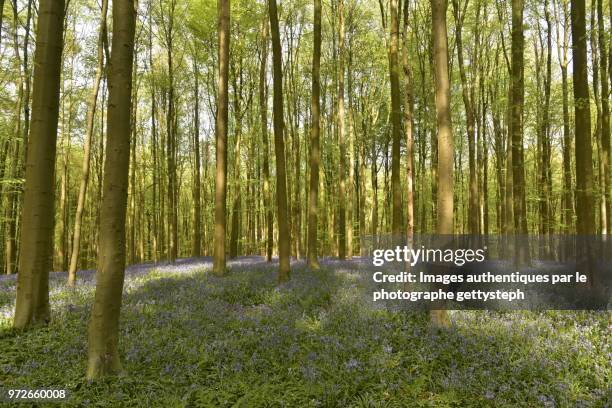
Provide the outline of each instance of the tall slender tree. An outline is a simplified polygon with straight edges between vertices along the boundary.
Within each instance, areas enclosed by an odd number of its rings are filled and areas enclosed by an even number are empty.
[[[590,106],[588,83],[585,4],[585,0],[571,0],[571,15],[574,97],[575,127],[575,153],[577,233],[583,235],[593,234],[595,230],[595,224],[593,202],[593,178]]]
[[[202,219],[201,210],[201,165],[200,142],[200,98],[199,75],[198,62],[194,51],[194,100],[195,104],[194,109],[194,160],[194,180],[193,189],[194,211],[194,224],[193,241],[192,256],[197,257],[201,256],[202,237],[202,228],[201,223]]]
[[[345,96],[344,82],[345,72],[345,21],[344,0],[338,0],[337,10],[338,16],[338,53],[337,82],[338,86],[337,103],[337,126],[339,150],[340,157],[339,158],[338,181],[339,186],[338,191],[338,255],[339,259],[344,260],[347,256],[346,251],[347,247],[346,240],[347,236],[346,231],[346,148],[345,106],[344,102]]]
[[[466,11],[469,1],[466,0],[461,9],[458,0],[452,1],[456,30],[456,42],[458,63],[462,88],[462,95],[465,109],[466,125],[468,143],[469,177],[469,192],[468,231],[472,234],[479,234],[479,222],[478,199],[479,192],[478,185],[476,159],[476,140],[475,117],[475,97],[474,86],[468,82],[463,51],[463,38],[462,31]],[[470,67],[477,65],[477,61],[471,61]]]
[[[273,68],[273,122],[275,147],[277,190],[276,192],[278,228],[279,232],[278,239],[279,265],[279,271],[278,278],[279,282],[284,282],[290,280],[290,238],[288,220],[287,187],[285,156],[284,125],[282,79],[282,54],[279,25],[276,0],[268,0],[268,4],[272,44]]]
[[[403,34],[402,63],[404,75],[404,129],[406,140],[406,178],[407,182],[406,187],[407,196],[406,209],[406,224],[407,242],[411,244],[414,233],[414,113],[414,101],[413,94],[412,73],[410,65],[409,48],[409,0],[404,0],[403,11]]]
[[[610,131],[609,82],[608,49],[606,40],[607,38],[604,20],[603,0],[597,0],[597,28],[599,47],[601,70],[600,76],[601,84],[601,109],[602,113],[601,122],[601,144],[602,148],[601,157],[601,162],[603,177],[603,197],[605,214],[607,218],[605,224],[607,228],[606,233],[610,233],[612,229],[612,209],[610,191],[610,185],[611,181],[609,168],[611,159],[610,146]]]
[[[179,237],[178,232],[178,210],[179,204],[178,195],[177,166],[177,131],[176,112],[174,48],[175,32],[175,20],[177,0],[168,0],[168,9],[161,9],[161,21],[166,50],[166,57],[168,73],[167,81],[166,142],[167,174],[168,183],[167,187],[168,203],[168,228],[169,248],[168,257],[171,262],[174,262],[178,256]]]
[[[158,172],[154,172],[152,176],[152,206],[153,208],[151,212],[152,224],[151,228],[152,232],[151,246],[152,258],[155,263],[159,258],[159,252],[158,247],[162,243],[160,229],[158,224],[159,190],[159,176]],[[157,143],[158,136],[157,127],[156,88],[155,80],[150,80],[150,90],[151,108],[150,112],[151,120],[151,148],[152,164],[156,169],[158,166],[158,160]],[[149,69],[151,75],[154,71],[153,48],[153,32],[152,13],[149,13],[148,19],[149,27],[148,33]],[[154,0],[150,0],[148,8],[152,9]],[[152,74],[150,79],[154,78]]]
[[[226,271],[226,208],[227,186],[227,145],[228,123],[228,108],[229,56],[230,34],[230,0],[218,0],[218,64],[216,130],[216,160],[215,183],[215,219],[214,242],[214,255],[213,270],[216,275],[223,275]]]
[[[45,323],[50,319],[48,288],[48,276],[52,251],[54,207],[54,173],[59,107],[59,95],[63,41],[64,17],[64,0],[41,0],[39,7],[33,89],[32,124],[28,141],[25,177],[25,191],[23,203],[21,239],[21,252],[28,255],[20,257],[14,324],[15,328],[22,329],[35,324]]]
[[[88,107],[85,140],[83,150],[82,175],[77,201],[77,205],[74,226],[72,244],[72,249],[68,273],[68,285],[73,286],[76,282],[76,274],[78,263],[81,244],[81,236],[82,222],[89,179],[91,156],[91,151],[98,97],[100,85],[104,72],[104,45],[107,40],[107,20],[108,0],[103,0],[101,6],[101,13],[99,27],[97,50],[97,61],[96,72],[88,103]]]
[[[314,0],[314,29],[312,73],[311,110],[310,156],[310,179],[308,205],[308,264],[310,268],[316,270],[320,268],[318,260],[318,212],[320,147],[320,68],[322,35],[321,34],[321,0]]]
[[[512,160],[512,173],[514,217],[514,224],[515,232],[522,234],[527,234],[527,222],[525,192],[523,137],[524,81],[524,67],[523,63],[524,45],[523,20],[524,0],[512,0],[511,6],[512,12],[511,75],[511,114],[510,121]]]
[[[435,100],[437,120],[437,143],[438,147],[437,168],[437,182],[438,186],[437,197],[437,224],[436,233],[442,235],[449,235],[454,233],[454,208],[453,185],[454,147],[450,103],[450,87],[448,63],[448,45],[446,21],[447,0],[431,0],[432,18],[434,75],[435,85]],[[434,310],[431,314],[432,324],[440,326],[448,325],[448,317],[446,311]]]
[[[264,19],[262,23],[262,40],[261,59],[259,77],[259,104],[261,125],[261,132],[263,151],[263,198],[265,215],[266,235],[265,253],[267,262],[271,262],[273,250],[273,232],[274,234],[273,214],[270,183],[269,152],[268,123],[268,89],[266,79],[269,36],[269,27],[268,20]]]
[[[550,233],[552,229],[552,213],[551,209],[552,201],[551,147],[550,136],[550,105],[551,93],[552,71],[552,26],[548,0],[544,4],[544,10],[546,26],[546,67],[544,79],[544,99],[542,109],[542,115],[540,127],[542,159],[541,162],[541,176],[542,182],[540,187],[542,191],[542,201],[540,209],[542,216],[542,227],[541,229],[543,233]]]
[[[100,221],[100,247],[96,277],[96,291],[89,325],[88,342],[88,357],[87,378],[95,379],[122,371],[118,349],[119,337],[119,318],[122,300],[126,250],[126,233],[125,229],[130,151],[130,141],[132,122],[132,83],[134,43],[136,16],[134,0],[114,0],[112,9],[113,23],[112,48],[108,75],[109,97],[107,111],[107,139]]]
[[[400,150],[401,128],[402,113],[401,108],[400,79],[399,50],[399,0],[390,0],[390,17],[389,28],[390,32],[389,49],[389,72],[391,92],[391,111],[392,133],[391,181],[392,199],[392,232],[395,237],[400,237],[402,233],[402,197],[400,175]]]
[[[561,71],[563,132],[562,144],[563,170],[563,175],[561,208],[562,212],[561,217],[561,231],[566,233],[572,230],[574,210],[572,188],[571,153],[571,144],[572,140],[570,126],[569,101],[568,67],[569,63],[568,59],[569,29],[567,5],[567,0],[559,0],[557,6],[557,1],[553,2],[557,27],[556,31],[557,35],[557,53]]]

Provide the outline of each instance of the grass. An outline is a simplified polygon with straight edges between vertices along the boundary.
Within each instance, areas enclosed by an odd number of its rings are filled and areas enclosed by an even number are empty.
[[[86,329],[93,295],[91,280],[71,290],[58,279],[51,280],[52,323],[47,327],[17,334],[10,327],[14,302],[14,281],[0,281],[0,382],[4,387],[67,388],[71,395],[65,406],[120,407],[574,407],[610,407],[610,385],[612,379],[609,312],[451,312],[452,327],[444,330],[431,329],[426,314],[391,311],[372,305],[364,294],[365,277],[345,264],[326,262],[322,271],[314,274],[295,264],[291,282],[277,288],[275,269],[257,261],[251,264],[235,266],[226,278],[216,278],[205,269],[158,271],[127,276],[121,318],[121,355],[127,375],[94,383],[85,382]]]

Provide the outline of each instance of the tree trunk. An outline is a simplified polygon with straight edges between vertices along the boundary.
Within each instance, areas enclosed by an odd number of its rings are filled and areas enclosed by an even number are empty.
[[[593,205],[593,180],[590,106],[588,83],[586,35],[585,22],[585,0],[571,0],[571,9],[572,44],[575,122],[575,135],[576,143],[575,150],[576,186],[577,233],[581,235],[595,234],[595,225]]]
[[[603,199],[605,203],[604,207],[606,218],[605,216],[606,234],[612,229],[612,222],[610,188],[610,172],[609,168],[610,158],[610,119],[609,96],[609,86],[608,77],[609,73],[606,36],[602,3],[602,0],[597,0],[598,32],[601,70],[600,76],[601,82],[601,145],[602,147],[601,162],[603,177]]]
[[[318,258],[318,210],[320,150],[319,144],[320,132],[320,70],[321,48],[321,0],[314,0],[314,30],[313,49],[312,72],[311,122],[310,147],[310,185],[308,205],[308,265],[311,269],[316,270],[320,269]]]
[[[161,241],[160,238],[159,218],[158,214],[159,208],[158,202],[159,198],[159,177],[158,172],[153,172],[152,177],[152,212],[151,210],[152,222],[152,257],[153,261],[157,262],[159,258],[159,253],[158,246]],[[156,92],[155,81],[151,79],[150,87],[151,109],[151,151],[153,166],[155,168],[159,168],[158,155],[158,145],[157,124],[156,117],[157,113],[156,108]],[[149,71],[152,79],[154,66],[153,61],[153,46],[152,31],[150,28],[148,42],[149,52]],[[149,13],[148,22],[150,27],[152,26],[152,13]],[[153,7],[153,0],[150,0],[149,7]]]
[[[199,128],[200,126],[199,111],[199,78],[198,63],[194,56],[194,78],[195,82],[194,97],[195,104],[194,111],[194,165],[195,169],[194,176],[194,190],[193,194],[194,204],[194,225],[193,240],[192,257],[201,257],[201,171],[200,140]]]
[[[338,63],[337,78],[338,89],[337,102],[337,125],[339,152],[339,165],[338,176],[339,182],[338,197],[338,258],[342,260],[346,259],[346,153],[345,130],[345,114],[344,99],[345,95],[344,86],[344,73],[345,41],[344,0],[339,0],[337,10],[339,23],[338,24],[338,55],[337,59]]]
[[[596,109],[596,123],[593,130],[593,138],[596,142],[597,154],[598,158],[597,167],[599,186],[601,193],[604,189],[604,183],[601,136],[601,127],[602,117],[601,100],[599,92],[599,63],[598,40],[596,25],[596,0],[591,0],[591,10],[590,23],[591,29],[590,33],[591,59],[593,86],[593,92]],[[600,212],[599,223],[599,229],[601,234],[606,234],[606,211],[605,196],[603,195],[593,199],[600,201],[598,203]]]
[[[390,0],[390,18],[389,27],[390,31],[389,52],[389,68],[391,92],[391,106],[392,138],[391,189],[392,195],[391,199],[392,203],[392,233],[396,239],[402,235],[402,197],[400,175],[400,154],[401,122],[402,118],[401,105],[400,85],[399,78],[400,72],[398,55],[399,43],[399,0]]]
[[[95,379],[122,371],[118,350],[119,332],[119,317],[122,299],[125,263],[125,228],[130,152],[133,56],[136,12],[133,0],[113,0],[113,24],[112,51],[108,73],[109,97],[107,111],[107,151],[104,171],[103,196],[101,205],[100,248],[96,278],[96,288],[89,329],[87,379]]]
[[[133,125],[131,129],[132,134],[131,141],[131,165],[129,169],[129,186],[130,190],[129,195],[129,209],[130,213],[129,218],[129,246],[129,256],[128,261],[130,265],[136,264],[136,224],[137,220],[136,207],[136,169],[137,165],[136,160],[137,136],[137,124],[138,92],[138,81],[133,88],[132,100],[136,102],[131,105],[131,122]],[[138,50],[137,47],[134,51],[133,74],[135,78],[138,71]]]
[[[511,139],[512,161],[512,170],[514,226],[516,232],[520,234],[527,234],[526,202],[525,198],[523,136],[524,77],[523,62],[524,45],[523,20],[524,0],[512,0],[512,44],[511,48],[512,52],[511,71]]]
[[[166,114],[167,157],[168,187],[168,201],[169,251],[168,257],[170,262],[174,262],[178,256],[178,247],[179,243],[178,232],[178,210],[179,204],[178,200],[177,167],[177,147],[175,100],[174,77],[173,44],[174,10],[175,10],[176,0],[171,0],[165,32],[166,39],[168,72],[168,106]]]
[[[23,46],[23,57],[21,59],[18,36],[18,30],[21,25],[18,14],[18,7],[17,0],[13,0],[13,12],[14,26],[13,37],[14,51],[19,70],[17,89],[17,98],[15,120],[15,129],[10,164],[8,171],[8,178],[17,180],[23,178],[24,168],[24,159],[27,154],[27,146],[30,118],[30,74],[28,60],[29,55],[28,49],[32,9],[32,0],[28,0],[27,16]],[[17,260],[18,254],[17,235],[21,202],[21,190],[14,185],[7,196],[5,212],[6,223],[5,230],[5,265],[7,274],[17,273]]]
[[[226,213],[227,177],[227,145],[228,123],[228,91],[229,69],[230,21],[230,0],[219,0],[218,5],[218,33],[219,37],[218,52],[218,65],[217,98],[216,137],[216,164],[215,187],[215,222],[214,245],[214,261],[213,270],[216,275],[221,276],[226,273]]]
[[[546,36],[546,72],[544,80],[544,99],[541,128],[542,142],[542,157],[543,199],[544,197],[542,210],[543,214],[543,233],[547,234],[551,233],[553,224],[551,207],[552,203],[552,182],[551,165],[550,163],[552,154],[550,140],[550,104],[552,74],[552,28],[549,9],[547,0],[546,0],[544,6],[547,33]]]
[[[354,253],[354,234],[355,218],[357,214],[355,203],[357,203],[358,199],[355,194],[355,134],[353,89],[354,86],[353,81],[354,77],[353,72],[353,41],[354,35],[352,19],[349,31],[350,35],[349,39],[348,54],[347,79],[348,88],[347,92],[348,102],[348,125],[349,129],[348,134],[348,170],[347,193],[348,200],[347,205],[347,217],[348,221],[347,232],[347,256],[350,260]]]
[[[454,153],[450,103],[450,86],[448,72],[448,51],[446,19],[447,0],[431,0],[433,33],[433,51],[435,87],[435,98],[438,134],[437,139],[437,148],[438,152],[437,161],[437,179],[438,183],[437,200],[437,235],[449,235],[454,233],[453,222],[454,203],[453,196],[453,179]],[[439,326],[447,326],[449,322],[446,311],[434,310],[431,313],[432,324]]]
[[[470,234],[479,234],[479,209],[478,197],[479,197],[477,172],[476,165],[476,143],[475,120],[475,106],[473,85],[468,84],[464,61],[462,35],[462,28],[466,3],[463,10],[460,10],[458,0],[453,0],[453,5],[454,17],[456,25],[456,41],[459,70],[462,86],[462,95],[465,109],[469,159],[469,207],[468,216],[469,220],[468,225]],[[475,64],[474,60],[469,63]]]
[[[574,214],[572,187],[571,154],[571,144],[572,140],[570,127],[569,104],[568,73],[568,60],[567,55],[569,36],[567,2],[560,2],[561,10],[555,9],[557,26],[557,53],[561,70],[562,86],[562,106],[563,128],[562,149],[563,165],[563,174],[561,206],[561,232],[567,233],[572,230]],[[563,30],[563,38],[561,38],[560,31]],[[552,3],[556,6],[556,1]]]
[[[234,103],[234,131],[235,137],[233,174],[234,176],[234,199],[232,204],[230,237],[229,248],[229,258],[232,259],[238,257],[238,245],[241,223],[241,200],[242,200],[240,171],[242,132],[242,113],[240,107],[240,100],[242,92],[242,79],[238,80],[237,76],[242,74],[236,74],[232,68],[233,73]]]
[[[404,0],[403,13],[404,20],[403,27],[403,39],[402,62],[404,74],[404,128],[406,139],[406,171],[407,183],[406,187],[407,193],[406,222],[407,243],[411,244],[414,233],[414,153],[413,147],[414,143],[414,138],[413,134],[414,128],[414,123],[413,114],[414,104],[412,90],[412,77],[409,60],[409,43],[408,32],[409,0]]]
[[[268,40],[269,28],[267,20],[262,23],[262,39],[261,62],[259,76],[259,104],[261,123],[261,133],[263,148],[263,196],[265,216],[266,232],[266,248],[265,250],[267,262],[271,262],[273,249],[273,216],[270,183],[269,154],[268,123],[267,115],[268,111],[267,104],[268,97],[267,90],[266,73],[268,49]]]
[[[505,188],[504,169],[505,162],[504,159],[505,146],[499,110],[497,107],[497,103],[492,102],[492,106],[491,113],[493,125],[494,139],[494,147],[496,171],[496,178],[498,190],[497,199],[497,228],[499,233],[505,233],[506,208],[505,204],[506,192]],[[496,101],[498,97],[498,89],[497,84],[491,86],[490,97],[491,101]]]
[[[39,323],[45,323],[50,319],[48,289],[48,276],[52,251],[55,185],[54,180],[54,170],[59,109],[59,97],[64,14],[64,0],[42,0],[39,7],[33,90],[32,128],[28,139],[29,147],[27,151],[26,178],[20,246],[23,253],[28,255],[20,257],[14,328],[21,329]]]
[[[94,129],[95,117],[97,106],[97,100],[101,81],[103,76],[104,60],[103,50],[106,39],[106,21],[108,5],[108,0],[103,0],[102,2],[98,41],[97,60],[96,74],[88,103],[88,109],[86,123],[86,132],[83,155],[82,170],[83,173],[78,195],[72,243],[72,250],[68,274],[68,285],[73,287],[76,282],[76,274],[80,249],[82,222],[89,179],[91,156],[91,149]]]
[[[273,121],[275,145],[276,168],[277,184],[277,216],[279,228],[278,244],[279,250],[279,273],[278,278],[279,282],[284,282],[290,280],[290,241],[288,221],[287,190],[284,135],[283,96],[282,89],[282,54],[276,0],[268,0],[272,44],[273,64]]]
[[[574,201],[572,191],[571,151],[572,138],[571,136],[569,110],[569,91],[567,65],[561,66],[562,80],[562,99],[563,121],[563,192],[562,201],[563,223],[562,230],[567,233],[573,229],[574,209]]]

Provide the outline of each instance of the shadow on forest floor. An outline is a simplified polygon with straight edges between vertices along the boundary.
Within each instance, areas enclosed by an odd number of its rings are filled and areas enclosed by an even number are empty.
[[[14,280],[0,281],[0,381],[5,387],[66,388],[71,391],[70,406],[214,407],[219,406],[355,407],[538,406],[551,407],[606,406],[611,376],[609,317],[608,312],[451,312],[452,328],[435,331],[428,326],[426,314],[389,311],[371,304],[366,293],[368,276],[360,272],[359,261],[345,262],[325,259],[320,272],[309,272],[301,261],[293,264],[292,281],[277,287],[276,268],[259,257],[242,257],[229,263],[230,274],[222,279],[209,274],[211,258],[183,259],[172,265],[137,265],[127,270],[121,321],[121,350],[126,376],[94,384],[85,383],[86,328],[93,295],[93,272],[79,273],[79,286],[72,290],[64,286],[65,275],[53,274],[51,282],[52,323],[47,327],[19,334],[9,329],[14,301]]]

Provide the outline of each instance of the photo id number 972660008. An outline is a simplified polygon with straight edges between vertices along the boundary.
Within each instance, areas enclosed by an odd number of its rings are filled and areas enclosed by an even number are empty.
[[[49,401],[47,402],[56,401],[65,401],[68,397],[68,391],[64,389],[48,389],[44,388],[40,389],[18,388],[0,388],[0,402],[17,402],[21,401],[38,402]]]

